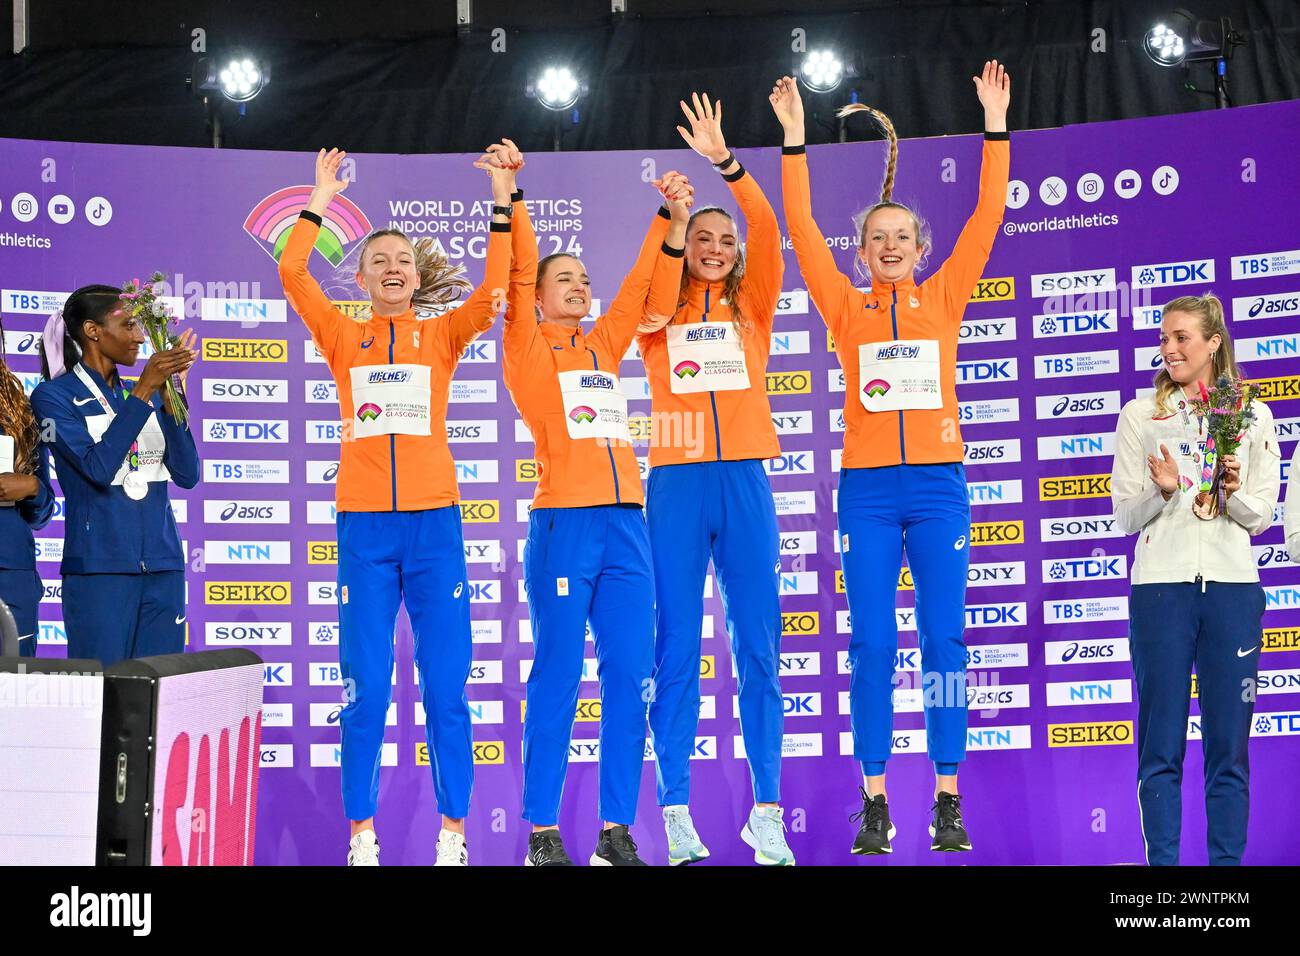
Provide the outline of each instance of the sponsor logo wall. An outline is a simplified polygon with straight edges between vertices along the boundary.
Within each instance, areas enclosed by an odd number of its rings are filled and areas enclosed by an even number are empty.
[[[1213,113],[1014,134],[1010,202],[1002,233],[963,318],[957,385],[973,526],[967,612],[971,757],[961,772],[980,863],[1135,863],[1143,858],[1133,788],[1137,707],[1127,632],[1132,539],[1112,519],[1109,479],[1119,409],[1152,384],[1161,306],[1175,296],[1215,289],[1227,306],[1247,376],[1263,380],[1288,462],[1300,432],[1300,371],[1294,326],[1300,311],[1300,250],[1277,209],[1300,205],[1295,177],[1265,178],[1265,168],[1286,169],[1300,140],[1300,105],[1280,104]],[[172,492],[189,555],[189,649],[247,646],[266,660],[259,862],[339,863],[343,856],[338,770],[339,670],[334,493],[340,435],[336,387],[277,283],[275,255],[307,195],[311,156],[168,149],[142,165],[139,148],[0,141],[10,192],[69,192],[78,212],[62,224],[41,215],[21,228],[48,237],[51,248],[0,258],[5,357],[29,391],[38,381],[34,334],[78,280],[119,282],[156,268],[175,276],[174,295],[204,344],[189,389],[204,468],[199,488]],[[783,453],[766,464],[781,524],[782,682],[786,723],[783,799],[800,863],[846,863],[856,778],[847,713],[849,610],[840,572],[836,514],[845,382],[789,247],[766,384]],[[445,422],[461,485],[475,644],[471,685],[476,771],[471,837],[477,863],[515,863],[522,853],[520,720],[534,645],[520,583],[522,542],[537,475],[532,446],[500,377],[500,321],[461,357]],[[477,281],[483,274],[489,199],[467,157],[358,155],[355,181],[328,221],[310,267],[346,316],[362,314],[349,260],[369,229],[392,226],[435,239]],[[691,171],[704,201],[735,207],[723,183],[693,155],[668,152],[531,157],[523,180],[542,251],[582,255],[600,300],[610,301],[657,206],[640,177],[644,158]],[[1252,757],[1253,813],[1280,829],[1249,847],[1247,863],[1281,862],[1300,842],[1300,823],[1283,810],[1297,747],[1289,738],[1300,706],[1300,569],[1286,561],[1279,522],[1253,541],[1269,601]],[[705,586],[701,715],[695,755],[694,818],[720,862],[747,862],[731,814],[750,798],[724,614],[712,576]],[[380,818],[412,821],[404,837],[385,844],[385,862],[429,863],[437,828],[408,620],[398,622],[393,696],[381,773]],[[975,202],[981,141],[971,136],[905,143],[895,195],[918,206],[934,226],[933,271],[942,261]],[[892,806],[922,832],[930,801],[912,570],[899,574]],[[854,236],[847,224],[883,158],[879,142],[810,148],[815,212],[843,271],[851,274]],[[598,706],[594,648],[587,648],[562,822],[580,843],[594,835]],[[57,520],[37,535],[43,581],[41,653],[61,656],[65,642],[58,569],[63,527]],[[1199,699],[1191,701],[1185,832],[1204,833],[1199,778]],[[636,436],[650,412],[643,365],[633,350],[620,369]],[[647,765],[636,837],[655,862],[666,852]],[[778,149],[738,151],[779,212]],[[1255,224],[1246,232],[1216,233],[1203,223],[1229,216]],[[898,843],[902,862],[932,862],[922,840]],[[1231,143],[1246,143],[1261,174],[1249,182]],[[1056,781],[1051,814],[1025,779]],[[43,159],[56,162],[59,186],[42,184]],[[0,231],[16,228],[1,189]],[[1099,806],[1111,821],[1103,834],[1089,826]],[[1204,863],[1204,848],[1190,842],[1184,860]]]

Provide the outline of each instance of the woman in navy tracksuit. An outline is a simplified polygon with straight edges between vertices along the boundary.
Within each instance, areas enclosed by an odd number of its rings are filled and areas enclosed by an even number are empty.
[[[39,433],[31,407],[19,381],[0,356],[0,597],[16,621],[20,656],[35,656],[39,604],[43,588],[35,563],[35,546],[32,531],[42,529],[49,521],[55,508],[48,472],[48,453],[39,442]]]
[[[118,375],[118,365],[133,366],[145,337],[139,323],[121,304],[119,289],[95,284],[76,290],[46,328],[44,362],[47,380],[32,393],[32,407],[57,464],[57,474],[65,500],[65,543],[62,563],[64,616],[70,658],[99,658],[106,667],[125,658],[182,652],[184,645],[185,597],[184,558],[167,491],[168,480],[188,489],[198,484],[200,465],[193,437],[186,426],[176,424],[160,389],[172,374],[183,374],[195,360],[194,334],[187,330],[178,346],[151,356],[134,387],[128,389]]]
[[[1126,534],[1138,533],[1131,575],[1130,647],[1137,692],[1138,801],[1146,856],[1149,865],[1178,865],[1180,848],[1183,760],[1186,746],[1193,667],[1196,674],[1204,767],[1208,854],[1210,865],[1238,865],[1245,849],[1249,808],[1249,747],[1266,601],[1250,539],[1270,528],[1280,492],[1280,456],[1272,414],[1265,402],[1254,402],[1255,418],[1244,431],[1236,454],[1222,457],[1225,506],[1208,521],[1193,513],[1204,463],[1207,422],[1194,412],[1193,398],[1222,379],[1241,379],[1220,299],[1210,294],[1178,297],[1164,305],[1160,340],[1163,362],[1153,394],[1128,401],[1118,419],[1111,487],[1116,523]]]

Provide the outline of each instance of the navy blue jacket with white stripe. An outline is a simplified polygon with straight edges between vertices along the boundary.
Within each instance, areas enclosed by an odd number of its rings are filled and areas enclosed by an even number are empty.
[[[128,497],[122,486],[112,484],[115,475],[150,416],[156,415],[167,443],[163,462],[177,486],[188,489],[200,481],[200,464],[194,439],[187,427],[177,425],[164,409],[157,393],[149,403],[108,386],[96,371],[86,369],[117,415],[97,443],[91,437],[86,420],[105,413],[94,395],[75,374],[69,373],[39,385],[31,395],[33,410],[53,453],[57,476],[65,501],[65,539],[61,573],[137,573],[183,570],[185,561],[165,481],[149,482],[147,495],[137,502]]]

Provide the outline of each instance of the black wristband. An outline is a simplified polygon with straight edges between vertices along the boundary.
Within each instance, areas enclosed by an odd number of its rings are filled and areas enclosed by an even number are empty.
[[[806,153],[806,145],[801,145],[797,146],[782,146],[782,155],[801,155]]]
[[[669,246],[666,240],[661,247],[661,251],[668,256],[676,258],[684,258],[684,248],[679,249]]]
[[[1008,141],[1010,137],[1009,131],[994,132],[984,131],[984,139],[987,141]]]
[[[730,150],[727,156],[722,162],[712,164],[716,169],[720,170],[731,164],[731,162],[736,161],[735,153]]]
[[[503,206],[494,204],[492,207],[492,215],[496,216],[497,215],[504,216],[508,218],[512,215],[513,207],[509,205]]]
[[[318,226],[322,226],[322,217],[305,209],[300,212],[300,218],[313,223]]]
[[[666,219],[672,219],[668,208],[665,204],[660,206],[657,212],[658,217]]]
[[[734,182],[745,176],[745,168],[741,165],[738,164],[738,167],[736,171],[730,174],[725,174],[721,177],[728,182]]]
[[[490,232],[503,232],[507,233],[511,232],[511,226],[509,222],[504,223],[492,222],[490,225]]]
[[[515,190],[511,197],[512,203],[522,201],[524,197],[524,193],[521,188]]]

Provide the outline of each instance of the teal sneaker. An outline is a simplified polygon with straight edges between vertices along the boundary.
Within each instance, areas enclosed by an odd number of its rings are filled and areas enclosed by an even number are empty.
[[[663,815],[668,842],[669,866],[685,865],[706,859],[710,854],[699,838],[694,828],[687,806],[683,805],[663,806]]]
[[[742,839],[755,850],[754,858],[756,863],[767,866],[792,866],[796,863],[784,835],[783,809],[779,807],[757,807],[753,808],[741,835]]]

